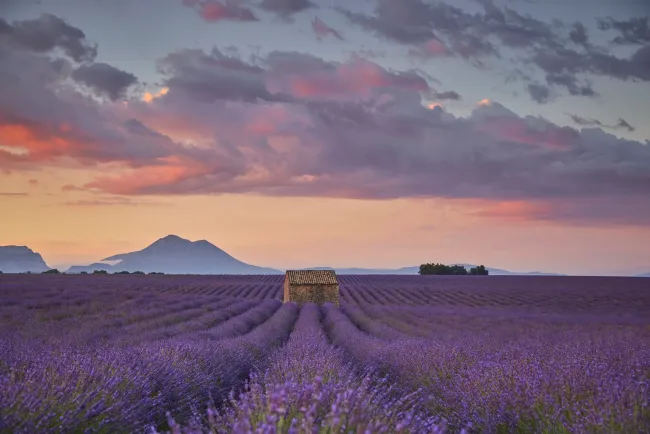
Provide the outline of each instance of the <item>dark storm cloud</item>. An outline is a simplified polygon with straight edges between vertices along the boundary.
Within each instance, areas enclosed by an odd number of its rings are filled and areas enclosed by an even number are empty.
[[[72,76],[74,80],[87,86],[99,95],[107,96],[114,101],[124,96],[127,89],[138,81],[137,77],[130,73],[123,71],[105,63],[95,63],[88,65],[83,65],[73,71]]]
[[[51,14],[43,14],[37,18],[8,23],[0,17],[0,42],[4,42],[19,48],[41,53],[49,52],[57,48],[62,50],[68,56],[78,62],[94,60],[97,54],[97,47],[88,42],[84,32],[78,28],[68,24],[60,18]]]

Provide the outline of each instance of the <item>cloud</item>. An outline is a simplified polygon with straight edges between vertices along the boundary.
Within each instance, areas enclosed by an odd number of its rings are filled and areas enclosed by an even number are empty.
[[[411,56],[423,58],[433,58],[450,55],[449,49],[439,40],[434,38],[417,46],[417,47],[409,50],[409,53]]]
[[[91,199],[63,202],[63,206],[76,207],[94,207],[117,206],[154,206],[167,205],[167,204],[159,202],[135,200],[133,198],[125,197],[105,197],[97,199]]]
[[[623,206],[628,211],[623,213],[614,208],[609,200],[600,198],[582,200],[577,202],[570,200],[563,199],[551,201],[494,201],[470,202],[469,205],[479,209],[471,214],[481,217],[493,218],[514,223],[528,223],[532,220],[543,222],[561,221],[569,224],[581,226],[648,226],[647,216],[650,212],[650,203],[646,201],[640,201],[632,199],[624,199],[618,202],[618,206]]]
[[[590,82],[578,83],[577,77],[564,73],[555,73],[551,74],[546,74],[546,84],[565,87],[568,91],[570,95],[577,96],[595,97],[599,95],[592,87]]]
[[[576,124],[584,126],[595,126],[614,130],[619,129],[626,129],[631,132],[636,129],[625,120],[621,118],[619,118],[616,124],[610,125],[604,123],[596,119],[587,119],[574,114],[568,114],[571,118]]]
[[[618,121],[615,125],[614,128],[624,128],[631,132],[635,130],[636,129],[625,120],[621,118],[620,117]]]
[[[0,192],[0,197],[24,197],[28,195],[27,193],[23,192]]]
[[[572,26],[571,32],[569,33],[569,37],[572,42],[579,45],[588,46],[588,37],[586,29],[584,25],[580,22],[575,22]]]
[[[137,76],[121,70],[105,63],[94,63],[89,65],[83,65],[73,71],[71,76],[74,80],[87,86],[95,93],[101,96],[107,96],[114,101],[124,96],[127,89],[138,82]]]
[[[159,159],[170,155],[169,150],[175,147],[172,141],[164,136],[135,131],[129,128],[128,118],[119,117],[113,104],[100,104],[95,100],[79,92],[70,79],[73,70],[68,62],[15,47],[0,44],[0,56],[3,60],[0,64],[0,129],[3,145],[0,149],[0,165],[16,169],[37,164],[49,164],[66,157],[74,159],[83,164],[120,161],[134,165],[155,163]]]
[[[247,22],[258,21],[258,19],[251,9],[241,5],[239,1],[233,0],[183,0],[184,5],[193,8],[206,22],[234,21]]]
[[[445,91],[441,92],[433,91],[431,94],[432,98],[442,100],[453,100],[458,101],[462,99],[460,95],[457,92],[453,91]]]
[[[500,9],[488,0],[478,2],[483,6],[484,13],[470,13],[458,7],[442,2],[430,3],[419,0],[406,0],[402,1],[378,0],[374,15],[366,15],[339,8],[338,10],[352,22],[380,36],[398,43],[415,45],[418,52],[438,55],[447,52],[467,58],[474,58],[499,54],[498,48],[489,40],[491,36],[505,46],[520,49],[529,48],[535,45],[552,46],[561,45],[551,26],[539,20],[523,15],[507,7]],[[438,41],[433,45],[426,46],[432,41]]]
[[[557,19],[554,23],[548,23],[518,12],[508,6],[498,7],[490,0],[477,0],[483,11],[471,12],[445,2],[426,2],[422,0],[377,0],[373,14],[360,13],[341,8],[335,9],[358,26],[387,40],[410,47],[408,53],[413,56],[425,59],[441,56],[458,56],[472,61],[476,66],[484,67],[484,59],[503,57],[504,48],[514,55],[513,61],[530,66],[534,66],[546,74],[548,87],[563,87],[573,96],[593,97],[598,95],[588,80],[580,81],[577,74],[587,74],[605,76],[621,80],[650,80],[650,44],[641,47],[626,58],[611,54],[607,48],[594,46],[590,43],[587,29],[583,23],[575,22],[569,25]],[[626,21],[618,21],[611,19],[600,20],[600,29],[612,29],[623,33],[615,42],[643,44],[649,41],[648,18],[636,18]],[[541,88],[533,85],[538,95]]]
[[[621,33],[611,41],[615,44],[645,44],[650,42],[650,16],[646,16],[644,17],[634,17],[627,20],[616,20],[610,17],[598,20],[598,28],[601,30],[613,30]]]
[[[422,103],[435,94],[453,97],[452,93],[433,91],[426,77],[416,71],[395,71],[356,56],[342,62],[327,61],[312,55],[278,51],[246,60],[219,50],[179,50],[164,57],[159,64],[161,84],[169,91],[145,103],[140,96],[128,98],[128,104],[100,101],[85,95],[69,82],[74,68],[59,59],[0,45],[0,74],[7,79],[0,81],[0,133],[6,147],[22,151],[14,154],[0,150],[0,165],[21,170],[73,164],[97,168],[99,176],[82,185],[67,187],[128,196],[242,193],[276,196],[298,196],[379,199],[435,197],[494,202],[527,202],[548,206],[562,202],[569,210],[581,207],[614,219],[650,223],[644,211],[650,196],[650,148],[647,143],[622,139],[595,127],[581,130],[560,126],[540,117],[520,116],[495,101],[482,100],[468,116],[455,116],[440,107],[428,108]],[[556,219],[573,218],[568,211],[549,215]]]
[[[265,10],[276,14],[282,17],[286,18],[307,9],[316,6],[311,1],[307,0],[261,0],[260,7]]]
[[[313,31],[316,36],[319,40],[329,35],[333,36],[340,40],[344,39],[339,32],[326,24],[322,20],[316,17],[311,22]]]
[[[169,89],[165,87],[156,92],[152,93],[148,92],[143,93],[142,101],[149,103],[156,99],[157,98],[161,97],[167,94],[169,90]]]
[[[84,32],[78,28],[70,25],[58,17],[51,14],[42,14],[39,18],[19,21],[15,21],[11,24],[0,18],[0,42],[8,44],[18,48],[40,53],[49,52],[58,48],[71,58],[77,62],[94,60],[97,54],[97,47],[88,42]]]
[[[377,92],[383,92],[388,88],[412,90],[418,92],[426,92],[430,90],[427,80],[415,71],[396,72],[390,71],[371,61],[357,57],[346,63],[325,62],[313,56],[296,53],[273,52],[269,54],[266,61],[270,68],[267,74],[266,86],[275,94],[285,94],[300,98],[315,99],[347,99],[366,98]]]
[[[602,51],[598,49],[588,49],[580,52],[572,49],[564,48],[556,48],[552,49],[544,48],[536,50],[531,60],[535,64],[550,76],[571,77],[572,81],[577,73],[588,73],[596,75],[607,76],[621,80],[629,80],[638,79],[644,81],[650,81],[650,44],[637,49],[629,58],[621,58]]]
[[[546,86],[538,84],[533,83],[528,85],[527,89],[532,99],[540,104],[544,104],[550,101],[552,97],[551,90]]]

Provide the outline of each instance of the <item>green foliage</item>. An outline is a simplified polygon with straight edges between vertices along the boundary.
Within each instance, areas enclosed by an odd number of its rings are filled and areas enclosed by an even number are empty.
[[[489,271],[483,265],[479,265],[479,266],[471,268],[469,272],[470,275],[489,275]]]
[[[440,263],[432,263],[428,264],[424,264],[420,265],[419,274],[422,275],[467,275],[468,273],[466,269],[463,266],[457,265],[448,266]]]
[[[489,273],[485,266],[481,265],[480,266],[471,268],[469,273],[466,268],[461,265],[447,265],[439,263],[428,263],[420,265],[419,272],[420,275],[488,275]]]
[[[59,270],[57,269],[52,269],[42,272],[42,274],[61,274]]]
[[[105,270],[94,270],[92,274],[107,274],[109,273]]]
[[[162,272],[151,272],[147,274],[154,275],[163,275],[166,273]]]
[[[130,272],[126,271],[122,271],[114,273],[115,274],[130,274]]]
[[[135,271],[130,274],[144,275],[145,273],[141,271]]]

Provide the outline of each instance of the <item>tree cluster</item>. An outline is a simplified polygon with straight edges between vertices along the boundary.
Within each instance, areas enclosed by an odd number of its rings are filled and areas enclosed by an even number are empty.
[[[469,271],[462,265],[447,265],[439,263],[429,263],[420,265],[419,272],[420,275],[488,275],[489,271],[482,264],[476,267],[472,267]]]

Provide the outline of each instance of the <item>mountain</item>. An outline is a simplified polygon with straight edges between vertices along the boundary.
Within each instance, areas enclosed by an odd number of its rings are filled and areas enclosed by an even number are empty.
[[[635,277],[650,277],[650,273],[643,273],[645,274],[640,274]]]
[[[203,240],[193,242],[174,235],[170,235],[156,241],[144,249],[139,251],[114,255],[103,259],[102,262],[118,262],[114,265],[97,263],[86,266],[73,266],[67,271],[72,273],[89,272],[99,269],[106,270],[111,273],[123,271],[163,272],[169,274],[276,274],[282,272],[278,270],[250,265],[236,259],[207,241]]]
[[[321,267],[315,267],[309,269],[331,270],[335,270],[337,274],[352,274],[356,275],[363,274],[376,274],[399,275],[417,275],[419,270],[419,266],[412,266],[393,269],[356,268],[343,268]],[[486,267],[490,275],[527,275],[550,276],[562,276],[562,274],[539,272],[516,272],[495,268]],[[471,264],[457,264],[469,269],[476,266]]]
[[[37,253],[25,246],[0,246],[0,270],[4,273],[21,273],[26,272],[39,273],[50,269],[44,261],[40,254]]]
[[[103,270],[109,272],[113,272],[113,266],[109,264],[101,263],[95,263],[85,266],[72,266],[66,270],[67,273],[79,273],[84,272],[91,273],[96,270],[99,271]],[[120,271],[119,269],[114,271]]]

